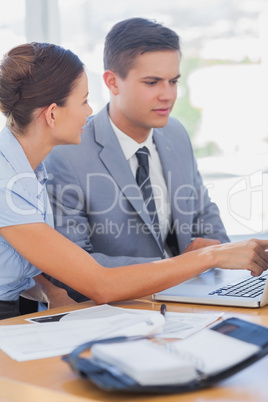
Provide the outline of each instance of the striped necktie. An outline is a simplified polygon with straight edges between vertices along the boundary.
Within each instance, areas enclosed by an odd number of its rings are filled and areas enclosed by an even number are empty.
[[[150,217],[152,222],[153,229],[157,236],[161,245],[163,252],[163,247],[160,230],[158,217],[155,204],[149,173],[149,164],[148,155],[149,151],[147,147],[143,146],[145,147],[139,149],[136,153],[136,155],[138,162],[138,166],[136,174],[136,180],[141,192]]]

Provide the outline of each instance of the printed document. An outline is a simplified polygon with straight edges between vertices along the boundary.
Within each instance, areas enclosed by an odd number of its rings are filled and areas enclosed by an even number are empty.
[[[70,353],[73,349],[82,344],[94,340],[103,339],[112,337],[123,336],[129,337],[134,336],[140,336],[149,337],[153,336],[157,333],[161,333],[165,320],[161,314],[143,316],[125,313],[125,314],[98,319],[94,318],[90,319],[63,321],[43,323],[0,326],[0,348],[11,357],[18,361],[24,361],[63,355]]]
[[[0,326],[0,348],[12,358],[21,361],[57,356],[69,353],[77,346],[89,341],[117,336],[142,336],[146,337],[159,336],[163,338],[184,338],[189,335],[198,331],[218,319],[221,314],[190,314],[171,312],[167,312],[165,317],[157,311],[119,308],[108,305],[102,305],[58,314],[46,315],[39,317],[28,319],[29,324]]]
[[[224,313],[195,313],[189,313],[169,312],[167,311],[165,315],[165,323],[162,332],[158,335],[164,338],[172,338],[183,339],[218,320]],[[79,310],[35,318],[27,319],[30,322],[48,322],[61,321],[78,320],[93,318],[102,319],[113,316],[119,316],[123,314],[137,314],[147,316],[148,314],[153,315],[159,315],[158,311],[135,309],[129,309],[111,306],[105,303],[104,305],[96,306]]]

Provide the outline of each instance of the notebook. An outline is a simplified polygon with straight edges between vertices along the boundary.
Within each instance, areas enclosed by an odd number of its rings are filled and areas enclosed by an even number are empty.
[[[213,375],[228,369],[238,363],[245,360],[254,355],[260,350],[259,346],[248,343],[209,329],[205,329],[182,341],[158,344],[147,340],[141,340],[112,344],[95,344],[91,349],[92,357],[115,367],[142,385],[159,385],[184,384],[199,378],[200,373],[207,375]],[[227,349],[230,353],[225,353]]]
[[[210,386],[229,377],[254,363],[268,354],[268,328],[233,317],[231,317],[209,328],[204,329],[189,337],[180,341],[171,342],[164,340],[154,339],[149,341],[136,336],[135,343],[133,337],[120,337],[101,339],[86,343],[75,348],[71,354],[62,357],[63,361],[67,362],[75,373],[85,380],[89,381],[101,389],[108,391],[119,391],[123,392],[164,394],[188,392]],[[91,356],[81,356],[84,352],[91,349]]]
[[[260,277],[252,277],[250,273],[245,274],[245,270],[226,270],[215,268],[205,272],[200,275],[171,288],[155,294],[152,296],[154,300],[189,303],[232,306],[258,308],[268,304],[268,287],[267,283],[268,271],[264,272]]]

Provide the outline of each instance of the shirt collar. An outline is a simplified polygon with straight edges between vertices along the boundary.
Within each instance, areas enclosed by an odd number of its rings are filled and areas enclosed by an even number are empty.
[[[34,172],[36,175],[37,179],[41,185],[45,185],[46,182],[48,178],[48,176],[46,168],[43,162],[41,162],[37,167]]]
[[[36,178],[43,187],[48,178],[47,173],[45,166],[43,162],[40,163],[34,171],[33,170],[24,152],[24,151],[19,142],[12,133],[6,125],[0,133],[0,151],[9,163],[13,169],[15,173],[30,173],[35,174]]]
[[[151,129],[147,138],[144,142],[140,143],[137,142],[119,129],[112,121],[110,118],[110,122],[118,140],[125,156],[128,161],[138,150],[144,146],[148,147],[149,152],[150,156],[154,145],[153,142],[153,129]]]

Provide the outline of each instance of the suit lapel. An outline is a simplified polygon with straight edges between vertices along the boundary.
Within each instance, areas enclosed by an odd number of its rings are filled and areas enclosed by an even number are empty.
[[[153,137],[160,159],[163,170],[164,175],[168,189],[170,195],[174,196],[175,191],[187,182],[187,177],[184,170],[183,165],[183,161],[185,157],[182,150],[174,149],[174,146],[170,140],[166,138],[162,132],[158,129],[154,129]]]
[[[144,211],[144,203],[135,179],[133,175],[117,138],[111,126],[108,115],[107,108],[104,108],[99,114],[95,116],[94,122],[95,128],[95,136],[96,142],[102,146],[99,156],[108,171],[134,209],[149,228],[151,227],[151,220],[147,212]],[[155,232],[150,229],[152,234],[157,242],[158,240]],[[160,250],[162,248],[158,243]]]
[[[154,129],[153,137],[161,162],[171,204],[173,222],[180,225],[185,221],[185,214],[182,212],[188,210],[186,204],[187,200],[185,196],[185,189],[187,185],[187,177],[185,173],[184,162],[185,156],[182,150],[175,149],[174,146],[170,140],[166,138],[162,131]],[[180,231],[176,230],[177,239],[180,250],[184,250],[185,245],[182,241],[182,236],[178,235]],[[179,206],[177,204],[179,198]]]

